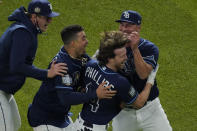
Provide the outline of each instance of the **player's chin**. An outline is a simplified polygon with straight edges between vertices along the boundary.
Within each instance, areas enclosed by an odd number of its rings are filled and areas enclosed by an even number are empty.
[[[120,63],[120,69],[123,69],[125,65],[123,62],[121,65]]]
[[[42,33],[43,32],[46,32],[47,31],[47,27],[43,27],[45,28],[41,28]]]
[[[83,55],[87,52],[84,50],[80,52],[80,55]]]
[[[83,54],[86,53],[85,47],[83,50]]]

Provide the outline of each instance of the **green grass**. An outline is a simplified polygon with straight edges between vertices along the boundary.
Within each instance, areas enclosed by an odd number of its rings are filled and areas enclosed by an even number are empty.
[[[197,81],[197,43],[196,45],[197,37],[197,2],[194,0],[181,1],[183,0],[101,0],[51,0],[54,11],[61,12],[61,15],[53,20],[46,35],[39,35],[39,45],[36,59],[34,63],[37,67],[46,68],[51,59],[58,51],[62,44],[59,33],[63,27],[72,24],[80,24],[85,27],[85,30],[89,40],[89,44],[87,50],[88,54],[92,55],[99,45],[99,33],[103,31],[112,30],[118,30],[118,25],[113,20],[118,19],[122,11],[128,9],[137,10],[143,17],[141,36],[155,43],[159,47],[160,53],[159,61],[160,67],[157,78],[158,84],[160,91],[160,99],[163,107],[173,128],[174,131],[197,131],[197,104],[196,97],[197,87],[196,89]],[[28,124],[26,116],[29,103],[31,103],[34,96],[39,87],[41,82],[30,78],[28,78],[22,89],[16,93],[15,97],[18,104],[22,120],[22,126],[20,131],[30,131],[32,130]],[[28,0],[10,0],[8,1],[4,0],[0,5],[0,36],[11,22],[7,22],[7,17],[14,9],[19,7],[22,5],[26,6],[28,4]],[[75,119],[82,106],[73,106],[72,111],[74,115],[73,119]]]

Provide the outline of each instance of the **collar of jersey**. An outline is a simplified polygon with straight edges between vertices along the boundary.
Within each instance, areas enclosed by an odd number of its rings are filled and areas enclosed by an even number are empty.
[[[140,45],[139,43],[138,48],[143,45],[146,41],[145,39],[140,38]]]
[[[75,58],[74,58],[68,54],[68,53],[65,49],[63,45],[61,49],[60,48],[60,53],[62,53],[62,54],[67,56],[74,60],[81,61],[81,59]]]
[[[117,74],[119,73],[115,72],[111,69],[106,66],[102,66],[102,68],[97,62],[97,65],[103,73],[108,74]],[[103,69],[104,67],[105,69],[106,70]]]

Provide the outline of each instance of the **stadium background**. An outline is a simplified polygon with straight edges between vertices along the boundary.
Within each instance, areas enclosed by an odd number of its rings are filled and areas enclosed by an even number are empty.
[[[53,6],[53,10],[61,13],[61,15],[53,20],[47,32],[39,36],[39,43],[36,58],[33,64],[40,68],[46,68],[54,55],[56,54],[62,45],[60,34],[62,28],[70,24],[79,24],[85,27],[85,30],[89,40],[89,44],[87,48],[87,53],[91,56],[98,47],[99,43],[100,33],[104,31],[114,30],[118,30],[118,24],[113,20],[118,19],[122,11],[130,9],[138,11],[143,17],[141,36],[155,43],[159,47],[160,53],[159,61],[160,67],[157,77],[158,84],[160,91],[160,99],[164,109],[172,126],[174,131],[197,131],[197,103],[196,99],[197,87],[197,36],[197,4],[196,0],[188,0],[186,1],[178,0],[100,0],[50,0]],[[28,78],[22,89],[16,93],[15,98],[18,104],[22,120],[22,128],[18,131],[33,131],[28,124],[26,115],[28,106],[32,101],[33,97],[40,86],[40,81]],[[7,17],[17,8],[23,5],[27,7],[29,0],[4,0],[0,5],[0,36],[11,22],[7,22]],[[73,106],[71,111],[74,113],[73,119],[75,119],[82,106]]]

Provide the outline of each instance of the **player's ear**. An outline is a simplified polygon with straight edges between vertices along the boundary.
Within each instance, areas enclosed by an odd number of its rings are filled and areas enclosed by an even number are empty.
[[[37,18],[36,14],[31,14],[31,18],[30,19],[34,25],[36,22],[36,16]]]
[[[106,63],[113,63],[114,59],[112,58],[108,58],[108,62]]]
[[[137,25],[137,32],[140,32],[141,28],[141,25]]]
[[[69,45],[72,47],[74,46],[76,42],[74,41],[75,40],[71,41]]]

